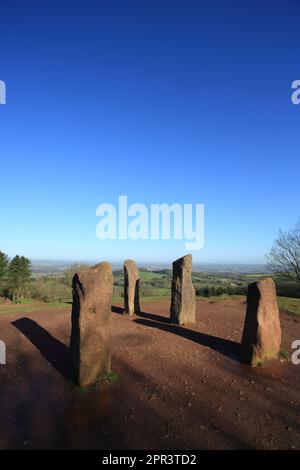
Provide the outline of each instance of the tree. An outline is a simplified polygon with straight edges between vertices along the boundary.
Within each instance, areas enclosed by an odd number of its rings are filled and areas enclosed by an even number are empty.
[[[21,256],[19,262],[19,271],[20,279],[21,293],[22,297],[24,294],[24,290],[26,283],[30,280],[31,276],[31,263],[29,259],[23,256]]]
[[[0,252],[0,282],[3,281],[3,277],[4,278],[7,271],[8,263],[9,263],[9,259],[7,255],[1,251]]]
[[[8,267],[7,280],[7,286],[13,301],[17,302],[23,297],[25,285],[29,280],[31,276],[31,264],[29,259],[22,256],[16,255],[10,262]]]
[[[15,301],[18,299],[20,291],[20,281],[19,270],[20,258],[17,254],[10,262],[8,267],[7,280],[7,284],[10,295],[11,296],[13,301]]]
[[[267,258],[268,261],[267,266],[270,271],[285,277],[296,280],[300,283],[300,219],[295,227],[287,232],[279,231],[279,234],[272,247],[270,253]]]

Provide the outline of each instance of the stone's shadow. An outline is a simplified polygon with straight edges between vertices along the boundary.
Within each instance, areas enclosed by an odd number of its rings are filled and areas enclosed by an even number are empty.
[[[175,324],[170,324],[170,319],[166,317],[152,313],[142,312],[135,316],[135,322],[144,326],[148,326],[172,333],[212,349],[240,363],[240,351],[241,347],[239,343],[229,340],[217,337],[189,329]],[[123,308],[116,306],[112,306],[112,312],[120,314],[123,314],[124,310]]]
[[[166,317],[159,315],[147,312],[141,311],[137,316],[142,318],[144,319],[151,320],[155,322],[158,322],[170,325],[170,319]]]
[[[111,309],[111,311],[115,313],[122,314],[124,313],[124,308],[116,306],[112,306]]]
[[[12,323],[19,331],[25,335],[51,365],[67,380],[71,378],[71,365],[69,348],[50,334],[36,322],[28,318],[24,317],[13,322]]]
[[[224,339],[196,331],[185,328],[177,325],[172,325],[164,323],[160,323],[156,321],[151,321],[143,318],[139,318],[135,320],[136,323],[151,327],[156,328],[169,333],[175,334],[182,337],[195,342],[202,345],[210,348],[236,361],[240,362],[240,344],[233,341]]]
[[[139,317],[167,324],[171,323],[170,322],[169,318],[167,318],[163,316],[147,312],[141,311],[134,316],[135,317]],[[112,312],[120,314],[123,314],[125,309],[117,306],[112,306],[111,308]]]

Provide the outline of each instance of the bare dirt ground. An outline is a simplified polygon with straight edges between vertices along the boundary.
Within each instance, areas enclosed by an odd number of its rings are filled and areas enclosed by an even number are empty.
[[[112,321],[113,339],[112,369],[120,376],[117,383],[105,382],[95,390],[83,393],[72,388],[68,382],[69,364],[70,308],[24,314],[0,314],[0,338],[7,344],[7,365],[0,365],[0,449],[232,449],[300,449],[300,366],[280,362],[272,367],[252,369],[239,363],[239,345],[245,312],[244,300],[228,300],[221,302],[197,301],[197,324],[186,327],[168,325],[169,304],[167,300],[143,304],[144,313],[132,320],[122,315],[119,306],[113,307]],[[291,341],[300,338],[300,319],[282,313],[283,341],[282,349],[290,351]]]

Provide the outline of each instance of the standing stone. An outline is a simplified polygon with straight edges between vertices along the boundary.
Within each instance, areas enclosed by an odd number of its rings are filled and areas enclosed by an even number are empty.
[[[139,293],[139,287],[140,277],[138,269],[135,261],[129,259],[125,261],[123,266],[124,270],[124,295],[125,313],[132,315],[140,312]]]
[[[241,360],[246,363],[255,366],[264,361],[278,358],[281,341],[281,330],[278,305],[276,298],[276,290],[274,282],[270,277],[253,283],[248,286],[247,301],[247,308],[241,345]]]
[[[82,270],[73,276],[73,282],[72,332],[71,333],[70,347],[72,366],[72,373],[74,381],[80,386],[88,386],[96,383],[106,373],[110,371],[111,363],[111,330],[110,326],[111,308],[111,304],[113,288],[113,276],[111,267],[109,263],[104,262],[90,268]]]
[[[195,291],[192,282],[192,255],[189,254],[173,262],[172,294],[171,300],[170,317],[171,323],[183,324],[195,322]]]

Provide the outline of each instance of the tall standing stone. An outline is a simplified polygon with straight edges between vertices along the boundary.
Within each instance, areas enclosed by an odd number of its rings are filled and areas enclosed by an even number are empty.
[[[171,299],[170,317],[171,323],[183,324],[195,322],[195,291],[192,282],[192,255],[189,254],[173,262],[172,294]]]
[[[136,264],[134,260],[129,259],[125,261],[123,266],[124,270],[124,299],[125,313],[132,315],[140,312],[139,291],[140,275]]]
[[[111,363],[111,329],[110,325],[111,311],[111,304],[113,288],[113,276],[111,267],[109,263],[104,262],[90,268],[82,270],[73,276],[73,282],[72,330],[71,333],[70,348],[72,365],[72,373],[74,381],[80,386],[88,386],[94,384],[106,373],[110,371]]]
[[[276,298],[276,290],[274,282],[270,277],[253,283],[248,286],[247,301],[247,308],[242,339],[241,346],[241,360],[246,363],[255,366],[264,361],[278,358],[281,341],[281,330],[278,305]]]

